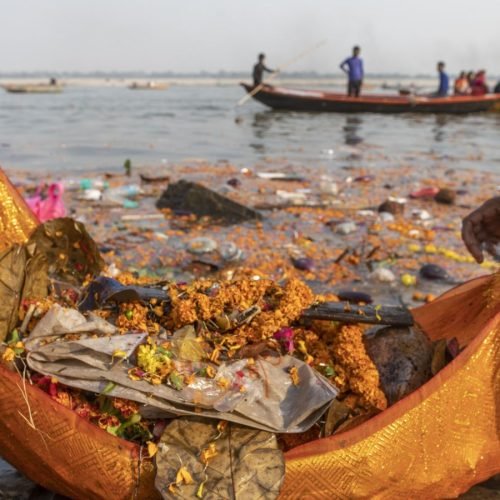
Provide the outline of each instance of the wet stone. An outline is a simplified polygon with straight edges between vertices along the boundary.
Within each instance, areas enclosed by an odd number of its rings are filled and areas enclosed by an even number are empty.
[[[221,219],[228,223],[236,223],[248,220],[259,220],[263,217],[259,212],[234,201],[216,192],[197,183],[180,180],[179,182],[170,184],[158,200],[156,204],[158,209],[167,208],[171,209],[175,212],[192,213],[198,216],[211,216],[215,218]]]
[[[390,213],[394,215],[402,215],[404,212],[404,204],[396,201],[390,200],[385,200],[378,208],[378,212],[382,212],[380,213],[386,212]]]
[[[390,406],[417,389],[431,378],[431,366],[434,350],[432,344],[424,333],[415,327],[388,327],[369,331],[366,335],[364,341],[367,352],[379,371],[381,387],[387,398]]]
[[[456,196],[456,192],[454,190],[447,188],[441,188],[435,196],[435,201],[442,204],[446,204],[450,205],[455,203]]]

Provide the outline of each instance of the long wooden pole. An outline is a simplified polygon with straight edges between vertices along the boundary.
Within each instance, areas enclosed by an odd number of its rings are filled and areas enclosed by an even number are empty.
[[[282,71],[297,61],[323,45],[328,41],[325,39],[311,47],[310,47],[288,61],[269,77],[268,81],[278,76],[281,71]],[[244,96],[238,101],[237,106],[241,106],[257,93],[264,87],[265,83],[261,83]]]

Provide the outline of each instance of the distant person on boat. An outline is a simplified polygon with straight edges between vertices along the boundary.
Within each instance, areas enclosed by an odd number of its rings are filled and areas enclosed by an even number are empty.
[[[462,71],[455,81],[454,84],[454,94],[457,95],[466,95],[470,93],[470,87],[468,79],[465,71]]]
[[[348,87],[347,92],[348,96],[358,97],[360,94],[364,75],[363,60],[359,57],[360,51],[360,47],[356,45],[353,49],[352,56],[346,59],[340,64],[340,68],[348,75]]]
[[[471,94],[475,96],[484,95],[488,93],[489,89],[486,82],[486,73],[484,70],[480,70],[475,76],[471,86]]]
[[[277,72],[265,66],[265,54],[261,52],[258,56],[258,62],[254,65],[253,70],[253,79],[254,87],[261,85],[263,81],[263,75],[264,71],[271,73]]]
[[[49,83],[51,85],[57,85],[57,81],[56,78],[50,78]]]
[[[472,86],[472,84],[475,76],[475,72],[473,71],[469,71],[467,74],[467,78],[469,85],[470,89]]]
[[[445,70],[445,63],[441,61],[437,65],[437,69],[439,76],[439,86],[437,92],[433,95],[436,97],[442,97],[447,96],[449,88],[449,78]]]

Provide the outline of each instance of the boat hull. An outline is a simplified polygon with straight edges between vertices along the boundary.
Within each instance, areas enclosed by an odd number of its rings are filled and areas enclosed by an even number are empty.
[[[2,86],[7,92],[12,93],[50,93],[61,93],[63,89],[63,85],[28,84],[7,84]]]
[[[340,94],[318,91],[296,90],[265,85],[260,91],[253,95],[254,99],[276,110],[304,111],[311,112],[366,113],[386,113],[390,114],[407,113],[438,113],[461,114],[489,111],[495,108],[500,102],[500,94],[490,94],[483,96],[455,96],[443,97],[403,96],[368,95],[356,98]],[[247,92],[251,92],[253,87],[246,84],[241,84]]]

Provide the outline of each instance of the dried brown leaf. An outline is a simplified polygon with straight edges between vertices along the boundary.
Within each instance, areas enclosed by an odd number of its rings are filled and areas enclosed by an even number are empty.
[[[47,264],[42,254],[31,255],[26,246],[14,245],[14,246],[0,254],[0,343],[14,329],[18,321],[19,307],[23,299],[38,298],[44,298],[48,292]]]
[[[331,405],[328,411],[325,424],[324,431],[324,436],[330,436],[348,417],[351,411],[347,404],[341,401],[334,400]]]
[[[278,448],[277,440],[274,434],[245,427],[230,423],[223,427],[218,427],[217,423],[198,419],[175,419],[166,429],[161,439],[158,452],[156,456],[157,474],[155,485],[164,498],[194,498],[201,493],[203,499],[234,499],[238,498],[273,499],[277,497],[284,477],[285,469],[283,454]],[[177,482],[177,473],[182,468],[188,470],[193,480],[192,484]],[[217,453],[211,453],[206,465],[202,459],[202,452],[214,446],[214,442]],[[176,483],[177,487],[174,495],[167,489],[171,483]]]
[[[61,218],[48,221],[38,226],[31,236],[28,245],[36,244],[36,252],[42,253],[46,258],[49,265],[49,275],[78,285],[89,275],[93,277],[98,275],[103,268],[104,264],[96,244],[86,230],[83,224],[70,218]]]

